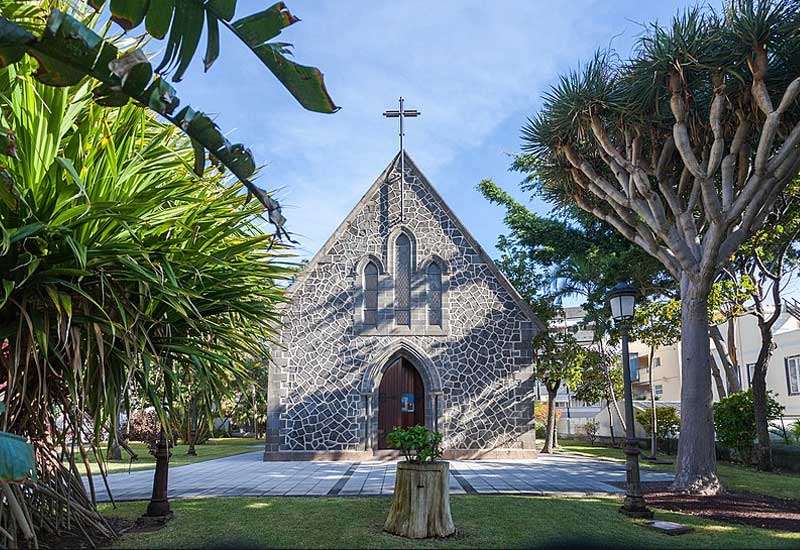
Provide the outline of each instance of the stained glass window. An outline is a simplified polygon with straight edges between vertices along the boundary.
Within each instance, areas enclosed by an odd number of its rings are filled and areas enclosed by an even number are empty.
[[[368,262],[364,269],[364,306],[363,310],[364,318],[364,324],[375,326],[377,325],[378,289],[378,271],[377,266],[372,262]]]
[[[404,234],[400,234],[395,241],[395,325],[411,326],[410,304],[411,252],[411,243],[408,237]]]
[[[441,269],[437,263],[433,262],[427,268],[427,287],[428,310],[428,323],[431,325],[441,326],[442,322],[442,274]]]

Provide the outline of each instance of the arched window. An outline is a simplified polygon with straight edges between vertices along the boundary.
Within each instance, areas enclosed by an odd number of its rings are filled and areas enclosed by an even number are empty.
[[[378,292],[378,269],[374,262],[370,261],[366,265],[364,269],[364,279],[363,284],[364,292],[363,321],[365,325],[377,326]]]
[[[410,307],[411,249],[411,243],[408,236],[401,233],[396,239],[395,246],[395,325],[410,326],[411,322]]]
[[[428,321],[429,325],[442,326],[442,272],[440,266],[435,262],[431,262],[427,269],[427,290],[428,312]]]

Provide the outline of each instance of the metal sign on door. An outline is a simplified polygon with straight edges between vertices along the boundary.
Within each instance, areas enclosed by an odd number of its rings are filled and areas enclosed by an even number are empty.
[[[415,404],[414,400],[415,396],[414,393],[401,393],[401,412],[408,413],[413,413],[415,410]]]

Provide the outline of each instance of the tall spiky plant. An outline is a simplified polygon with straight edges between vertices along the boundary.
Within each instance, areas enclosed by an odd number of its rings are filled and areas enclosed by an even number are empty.
[[[32,65],[22,63],[0,71],[0,106],[4,125],[16,134],[16,157],[0,158],[0,342],[6,343],[8,351],[0,356],[0,398],[5,406],[0,428],[29,438],[37,451],[37,480],[29,480],[20,496],[38,533],[70,530],[109,537],[114,533],[94,508],[94,483],[87,464],[91,455],[102,466],[99,438],[104,427],[113,426],[118,404],[131,386],[144,393],[166,423],[161,403],[175,398],[189,370],[201,405],[209,408],[226,391],[228,382],[247,380],[246,361],[261,357],[277,322],[276,307],[284,298],[281,281],[290,275],[281,245],[262,230],[264,207],[247,201],[239,186],[227,187],[217,174],[201,180],[192,174],[193,149],[188,140],[133,105],[113,110],[94,105],[88,84],[56,89],[37,83],[31,75]],[[17,525],[8,513],[1,514],[0,525],[14,537]],[[85,463],[90,490],[87,495],[81,480],[79,462]]]
[[[796,0],[733,0],[720,12],[695,8],[675,17],[670,26],[651,25],[639,40],[632,59],[620,62],[614,54],[600,54],[582,70],[568,74],[546,95],[543,110],[524,128],[524,142],[541,170],[532,188],[557,203],[572,203],[602,219],[660,261],[680,284],[682,304],[682,421],[674,489],[710,493],[721,490],[716,473],[711,398],[707,302],[713,281],[734,252],[766,222],[777,197],[800,169],[800,109],[797,102],[800,83],[800,3]]]

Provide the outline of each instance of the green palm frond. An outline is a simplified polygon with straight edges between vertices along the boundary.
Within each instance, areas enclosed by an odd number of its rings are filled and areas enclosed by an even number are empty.
[[[103,429],[112,429],[117,408],[134,391],[155,406],[165,425],[168,421],[161,402],[179,400],[187,388],[181,381],[192,378],[191,390],[206,410],[252,377],[247,365],[267,359],[268,344],[279,324],[277,312],[293,270],[286,248],[263,230],[265,210],[258,202],[248,202],[240,184],[231,185],[217,172],[201,179],[192,173],[193,147],[184,135],[133,105],[111,110],[95,104],[87,82],[63,89],[37,83],[29,73],[31,66],[26,61],[0,71],[0,118],[17,136],[17,158],[0,158],[0,174],[11,183],[12,201],[0,201],[0,343],[4,343],[0,396],[5,406],[0,429],[32,438],[37,453],[42,491],[67,489],[59,480],[73,476],[72,467],[46,459],[64,452],[78,434],[90,444],[78,453],[96,453]],[[74,488],[65,497],[90,510],[90,498]],[[40,495],[49,505],[63,506]]]

